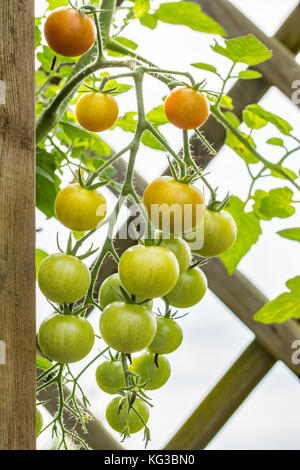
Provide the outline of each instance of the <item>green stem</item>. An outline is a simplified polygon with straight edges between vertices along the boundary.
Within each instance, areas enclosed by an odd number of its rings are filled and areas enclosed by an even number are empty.
[[[107,47],[107,43],[109,39],[110,35],[110,31],[112,20],[113,14],[115,10],[116,4],[116,0],[102,0],[101,7],[100,21],[101,25],[102,35],[104,46],[105,47]]]

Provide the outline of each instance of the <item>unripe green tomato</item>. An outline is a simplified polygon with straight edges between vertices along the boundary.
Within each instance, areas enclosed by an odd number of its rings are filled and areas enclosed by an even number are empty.
[[[81,232],[83,232],[96,229],[106,215],[107,207],[106,201],[103,195],[95,190],[87,189],[76,183],[77,184],[71,184],[60,190],[55,199],[55,213],[59,221],[65,226],[71,230]]]
[[[156,334],[153,341],[148,348],[149,351],[155,354],[169,354],[178,349],[182,342],[183,337],[183,333],[181,327],[175,321],[170,318],[162,317],[157,317],[157,329]]]
[[[79,259],[77,257],[66,254],[59,253],[57,254],[53,254],[44,259],[41,264],[38,273],[38,284],[41,291],[49,301],[61,304],[65,303],[69,304],[75,302],[85,295],[90,285],[91,279],[89,270],[85,264]]]
[[[41,431],[43,427],[43,419],[42,415],[38,409],[36,411],[36,435],[38,435]]]
[[[158,368],[155,362],[155,355],[150,353],[145,353],[140,356],[133,359],[130,367],[130,371],[140,376],[139,383],[140,385],[148,381],[147,385],[143,388],[146,390],[154,390],[162,387],[168,380],[170,376],[171,371],[169,361],[163,356],[158,356],[157,363],[158,361]]]
[[[163,238],[159,246],[165,247],[173,252],[177,259],[179,266],[180,274],[184,273],[187,270],[191,263],[191,251],[189,246],[187,242],[181,238],[175,238],[169,237],[171,238]]]
[[[170,305],[177,308],[187,308],[191,307],[195,305],[202,299],[205,294],[207,287],[207,280],[205,275],[201,269],[197,268],[192,268],[187,271],[180,276],[178,281],[173,289],[166,297]]]
[[[201,249],[191,251],[194,253],[206,257],[213,257],[218,256],[226,252],[235,242],[237,234],[237,229],[236,224],[232,216],[224,210],[217,212],[206,210],[204,221],[204,243]]]
[[[140,351],[148,347],[154,339],[157,327],[154,315],[145,307],[134,304],[129,304],[121,302],[114,302],[105,307],[100,318],[100,332],[103,339],[109,346],[119,352],[128,353],[132,353]]]
[[[139,246],[132,247],[125,251],[121,257],[119,265],[119,273],[122,284],[128,291],[137,296],[144,298],[152,298],[161,297],[167,294],[174,286],[178,279],[179,273],[179,266],[176,257],[171,251],[164,247],[156,246]]]
[[[112,394],[118,394],[119,390],[126,387],[126,385],[123,368],[121,361],[106,361],[99,365],[96,371],[96,380],[98,385],[100,389],[107,393]]]
[[[127,423],[128,409],[128,402],[123,406],[119,412],[119,406],[121,399],[117,397],[112,400],[107,407],[106,412],[106,417],[107,421],[111,428],[120,433],[123,431]],[[129,412],[129,428],[131,435],[143,429],[144,425],[142,421],[132,408]],[[141,400],[137,398],[134,402],[133,407],[142,418],[145,423],[147,423],[149,418],[149,410],[147,404]]]
[[[126,290],[122,285],[120,279],[119,274],[117,273],[112,275],[105,279],[100,288],[99,293],[99,303],[101,308],[103,309],[112,302],[121,301],[122,299],[116,292],[116,291],[121,295],[120,285]],[[151,300],[142,305],[152,311],[153,303],[152,299]],[[135,301],[139,304],[145,300],[144,298],[136,297]],[[127,291],[128,295],[131,296],[131,294]]]
[[[40,326],[38,336],[38,342],[41,349],[44,354],[51,359],[62,364],[77,362],[84,358],[91,350],[93,346],[95,337],[93,328],[89,322],[83,318],[71,315],[54,314],[46,318]]]

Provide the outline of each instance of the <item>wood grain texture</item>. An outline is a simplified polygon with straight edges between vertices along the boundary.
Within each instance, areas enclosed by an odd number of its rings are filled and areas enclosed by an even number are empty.
[[[0,449],[15,450],[31,449],[35,448],[35,304],[35,215],[34,116],[34,0],[0,0],[0,78],[6,85],[6,103],[0,106],[0,291],[0,339],[6,343],[6,364],[0,366]]]
[[[294,59],[294,54],[280,40],[275,37],[271,38],[266,35],[252,22],[227,0],[194,0],[194,3],[198,3],[201,7],[203,11],[222,24],[227,33],[229,38],[245,35],[251,33],[256,37],[273,52],[273,57],[269,60],[255,66],[255,69],[261,72],[267,81],[278,88],[290,99],[292,94],[292,83],[300,78],[300,67]],[[294,33],[297,34],[297,28]],[[290,41],[287,38],[287,43]]]
[[[201,450],[205,448],[218,431],[228,420],[273,366],[274,360],[263,348],[256,340],[254,340],[197,408],[166,446],[165,450]]]

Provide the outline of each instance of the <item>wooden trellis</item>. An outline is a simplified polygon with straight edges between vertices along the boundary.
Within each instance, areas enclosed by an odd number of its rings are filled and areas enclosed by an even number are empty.
[[[19,198],[28,202],[23,214],[24,230],[20,234],[20,221],[9,209],[11,200],[18,215],[13,194],[16,186],[12,186],[11,181],[19,162],[16,154],[16,143],[3,133],[2,123],[9,110],[11,119],[30,116],[26,128],[33,127],[32,115],[33,105],[33,51],[28,51],[28,60],[18,57],[17,52],[23,45],[18,34],[12,35],[12,28],[21,28],[27,38],[31,37],[33,29],[33,1],[3,0],[0,5],[2,24],[0,28],[0,80],[5,79],[20,87],[17,74],[22,75],[22,91],[27,97],[25,110],[15,109],[17,99],[10,93],[6,108],[0,106],[0,182],[1,186],[0,209],[0,280],[7,280],[6,291],[0,290],[1,311],[0,322],[0,338],[9,338],[8,344],[20,344],[24,349],[23,357],[11,346],[7,354],[8,362],[0,367],[0,396],[6,396],[5,406],[0,402],[0,449],[34,448],[33,418],[35,414],[34,393],[33,349],[35,332],[34,309],[34,294],[32,276],[34,246],[33,221],[33,148],[34,140],[31,133],[26,147],[23,141],[23,169],[19,172],[28,172],[26,181],[20,189],[20,181],[15,182],[20,192]],[[222,263],[217,259],[204,267],[208,279],[209,287],[230,310],[235,314],[254,332],[256,337],[167,445],[166,449],[196,450],[205,448],[211,440],[277,361],[282,360],[299,378],[300,366],[291,362],[293,340],[300,339],[300,325],[293,319],[282,325],[265,325],[254,322],[251,317],[267,300],[261,292],[238,271],[229,278]],[[273,38],[268,37],[226,0],[197,0],[203,11],[222,24],[230,37],[240,36],[252,33],[273,51],[273,59],[257,66],[265,78],[247,82],[247,88],[238,81],[228,93],[233,99],[237,115],[241,116],[242,109],[249,104],[258,102],[271,86],[276,86],[291,100],[293,82],[300,78],[300,68],[294,59],[300,48],[300,5],[295,9]],[[121,449],[120,445],[104,429],[101,423],[96,419],[88,425],[88,433],[83,436],[92,449]],[[209,140],[213,141],[218,151],[224,145],[224,129],[211,117],[203,129]],[[12,269],[16,254],[7,248],[9,244],[18,248],[18,260],[24,263],[23,270],[18,271],[18,279],[22,285],[24,302],[20,311],[18,297],[14,288],[16,276]],[[197,163],[204,168],[211,160],[196,139],[191,138]],[[48,400],[46,407],[52,414],[56,408],[57,394],[55,387],[43,391],[40,395],[41,400]],[[112,263],[106,260],[102,266],[100,282],[114,271]],[[137,191],[142,194],[147,184],[140,175],[135,174]],[[120,254],[131,244],[132,240],[118,240],[117,245]],[[8,69],[8,57],[15,57],[15,65],[10,72],[1,76],[3,70]],[[121,179],[125,164],[120,161],[115,166]],[[24,7],[24,15],[19,15],[13,11],[21,3]],[[9,234],[5,232],[4,224],[9,227]],[[18,327],[10,330],[13,321]],[[22,102],[22,96],[18,96],[18,104]],[[33,43],[27,42],[27,47],[33,47]],[[71,419],[69,426],[73,427],[74,423]],[[5,41],[10,34],[11,41]],[[10,157],[9,165],[4,163]],[[6,292],[13,292],[9,298]],[[8,127],[13,125],[8,119]],[[19,373],[23,380],[18,380]],[[17,418],[22,424],[23,432]]]

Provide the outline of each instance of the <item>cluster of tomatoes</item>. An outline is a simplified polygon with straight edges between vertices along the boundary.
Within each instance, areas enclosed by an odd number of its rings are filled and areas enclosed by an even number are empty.
[[[192,249],[195,254],[206,257],[218,256],[232,246],[236,236],[236,226],[231,216],[223,210],[218,212],[207,210],[202,192],[193,184],[176,180],[172,177],[160,177],[149,184],[144,193],[143,202],[150,221],[156,230],[152,240],[142,239],[138,245],[128,249],[121,256],[117,274],[110,275],[101,285],[98,296],[98,305],[101,311],[99,326],[101,337],[116,354],[98,366],[95,380],[102,391],[115,395],[120,395],[120,391],[131,388],[137,396],[132,404],[126,403],[120,408],[120,396],[113,399],[108,406],[106,416],[111,427],[121,433],[127,424],[130,434],[143,428],[149,417],[148,407],[139,392],[157,389],[166,383],[170,375],[170,364],[166,357],[180,346],[183,337],[181,328],[173,317],[172,308],[189,308],[199,303],[207,290],[207,281],[204,273],[192,260]],[[41,264],[38,274],[38,283],[41,291],[48,300],[65,307],[44,320],[39,329],[38,340],[41,350],[48,358],[61,364],[77,362],[87,356],[93,347],[95,336],[94,330],[80,309],[74,308],[74,304],[85,296],[91,285],[91,275],[87,266],[79,257],[63,253],[49,255]],[[106,216],[107,208],[105,198],[97,190],[75,183],[67,186],[58,193],[55,203],[55,212],[59,221],[70,230],[84,232],[96,229]],[[95,28],[92,20],[69,8],[63,8],[54,11],[46,20],[45,31],[46,39],[55,52],[68,56],[81,54],[87,51],[95,41]],[[185,87],[174,90],[166,100],[165,107],[167,116],[172,123],[182,129],[192,129],[200,126],[208,117],[209,107],[205,96],[192,88]],[[110,128],[118,117],[118,107],[116,100],[106,93],[86,93],[77,103],[76,113],[79,123],[88,131],[98,132]],[[163,298],[166,304],[166,315],[153,314],[153,299]],[[132,359],[127,372],[121,359],[135,353],[143,353]],[[205,240],[195,249],[191,242],[197,240],[198,235]],[[158,216],[153,213],[153,207],[160,207]],[[65,28],[66,24],[72,24],[72,28]]]

